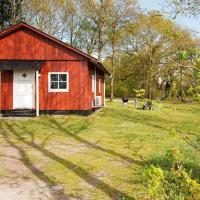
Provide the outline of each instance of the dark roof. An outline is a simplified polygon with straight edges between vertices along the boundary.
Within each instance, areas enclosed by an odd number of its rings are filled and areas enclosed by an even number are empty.
[[[48,38],[48,39],[57,43],[72,51],[77,53],[77,54],[81,55],[86,58],[98,68],[105,73],[109,75],[110,75],[110,73],[100,61],[94,57],[81,51],[78,49],[60,40],[55,38],[55,37],[49,35],[29,25],[24,22],[21,22],[17,24],[10,27],[6,29],[1,31],[0,34],[0,38],[7,36],[7,35],[20,29],[25,27],[26,28],[44,37]]]

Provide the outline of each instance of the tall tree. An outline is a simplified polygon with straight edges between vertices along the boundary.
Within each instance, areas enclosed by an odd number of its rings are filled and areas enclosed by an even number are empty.
[[[23,1],[24,0],[9,0],[11,5],[11,24],[15,24],[21,20],[23,19],[22,13]]]
[[[67,1],[61,0],[22,0],[24,1],[23,6],[23,15],[26,21],[27,22],[32,25],[41,30],[60,39],[64,39],[63,36],[66,27],[64,24],[64,20],[62,11],[63,7],[66,7]]]
[[[142,87],[147,91],[147,95],[150,100],[152,97],[152,90],[155,86],[155,82],[154,79],[158,70],[160,64],[161,66],[162,58],[167,55],[163,50],[163,46],[166,42],[164,37],[162,35],[161,31],[159,31],[160,26],[163,25],[164,21],[159,15],[154,14],[146,16],[141,15],[136,23],[129,26],[127,31],[129,32],[129,36],[125,40],[125,51],[132,59],[136,59],[139,66],[141,70],[138,72],[140,73],[139,77],[141,81]]]
[[[80,48],[81,46],[79,41],[81,40],[83,28],[83,23],[85,22],[85,18],[82,11],[79,0],[42,0],[44,1],[36,0],[24,0],[23,9],[25,18],[27,22],[43,31],[60,39],[66,41],[72,45]]]
[[[140,15],[136,23],[130,24],[127,28],[127,33],[124,38],[124,46],[125,56],[122,58],[127,61],[128,69],[125,69],[125,64],[123,65],[122,72],[122,79],[126,81],[126,78],[131,81],[131,79],[135,79],[138,84],[135,84],[136,89],[142,88],[146,90],[146,94],[149,99],[153,98],[156,90],[157,90],[158,79],[161,78],[166,81],[168,76],[177,75],[172,77],[177,84],[178,93],[181,97],[184,96],[181,87],[187,89],[184,84],[186,79],[185,70],[181,71],[181,67],[183,62],[179,60],[179,53],[182,51],[192,49],[197,47],[198,43],[192,38],[190,34],[176,26],[173,22],[163,17],[158,13],[153,12],[148,15]],[[187,61],[187,67],[189,64]],[[182,75],[182,81],[181,78],[181,73]]]
[[[7,27],[8,26],[15,24],[22,19],[22,0],[1,0],[0,3],[0,29],[3,29]]]
[[[111,90],[110,99],[112,102],[114,95],[114,90],[115,72],[116,66],[119,62],[117,64],[116,59],[116,54],[120,52],[120,47],[123,33],[122,29],[123,30],[128,24],[133,23],[136,18],[137,10],[136,1],[134,0],[115,0],[117,1],[113,1],[112,9],[110,10],[110,14],[108,18],[108,27],[109,27],[107,32],[108,36],[108,41],[111,51],[111,71],[112,75],[110,79],[111,81]]]
[[[101,60],[102,60],[103,56],[103,51],[106,44],[106,33],[108,26],[108,16],[110,15],[110,11],[112,7],[113,0],[80,0],[82,6],[83,6],[85,14],[89,21],[91,26],[95,28],[94,29],[96,33],[96,38],[97,44],[96,48],[97,48],[98,59]]]
[[[79,0],[68,0],[66,1],[61,1],[60,12],[60,16],[63,26],[63,38],[67,40],[70,44],[74,46],[79,47],[79,38],[81,37],[81,33],[83,28],[83,23],[85,19],[85,18],[81,9]]]
[[[3,0],[1,1],[0,2],[0,28],[2,29],[7,26],[10,25],[11,15],[11,6],[9,0]]]

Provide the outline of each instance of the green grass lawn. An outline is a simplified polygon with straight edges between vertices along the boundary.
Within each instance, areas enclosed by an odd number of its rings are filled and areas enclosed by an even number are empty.
[[[16,149],[24,166],[29,169],[31,178],[38,178],[50,186],[58,184],[64,186],[64,193],[82,199],[93,199],[101,200],[112,199],[144,199],[145,189],[141,182],[141,171],[149,160],[152,155],[160,154],[169,148],[182,146],[187,144],[181,138],[179,134],[171,134],[174,128],[179,129],[183,132],[189,133],[192,137],[200,132],[200,127],[199,122],[200,116],[196,105],[170,104],[162,104],[160,110],[146,111],[135,109],[131,104],[127,107],[122,107],[121,103],[107,103],[106,108],[88,117],[74,116],[43,116],[26,120],[11,120],[5,119],[0,121],[0,150],[8,146]],[[8,166],[0,166],[0,176],[11,173]],[[1,152],[0,159],[5,155]]]

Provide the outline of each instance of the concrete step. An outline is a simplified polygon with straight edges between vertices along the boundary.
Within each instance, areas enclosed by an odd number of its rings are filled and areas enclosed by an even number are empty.
[[[35,110],[29,109],[16,109],[12,111],[10,111],[8,112],[3,114],[3,117],[32,117],[36,116],[36,114]]]

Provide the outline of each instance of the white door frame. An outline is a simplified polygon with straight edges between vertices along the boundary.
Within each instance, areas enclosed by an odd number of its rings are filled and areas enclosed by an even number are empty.
[[[36,106],[35,104],[36,110],[36,116],[39,116],[39,79],[40,75],[38,70],[36,70],[35,77],[36,75],[35,79],[36,77],[36,87],[35,85],[36,89],[35,91],[37,93],[35,94],[36,96]]]
[[[13,70],[13,109],[34,109],[35,107],[35,70],[31,69],[32,70],[23,69],[25,70]],[[30,108],[29,106],[21,107],[16,105],[17,101],[17,99],[16,101],[17,96],[16,92],[17,82],[23,82],[23,80],[16,80],[17,76],[16,77],[16,73],[18,73],[22,74],[27,72],[29,72],[29,76],[30,74],[32,78],[29,80],[24,80],[24,83],[32,83],[32,105]]]

